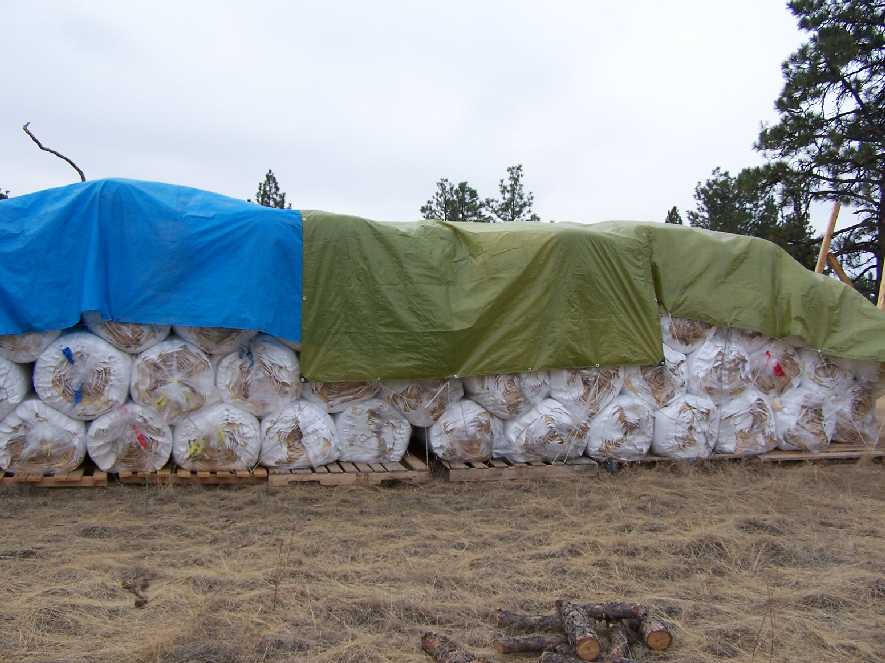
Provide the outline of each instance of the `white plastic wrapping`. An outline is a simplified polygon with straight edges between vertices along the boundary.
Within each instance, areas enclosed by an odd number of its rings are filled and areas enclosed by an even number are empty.
[[[687,377],[687,360],[685,355],[665,345],[663,349],[664,353],[664,361],[658,365],[650,366],[632,366],[624,368],[624,390],[642,400],[653,408],[664,407],[678,396],[685,393]]]
[[[479,462],[487,460],[492,454],[496,441],[503,436],[503,422],[484,408],[471,400],[462,400],[449,406],[427,431],[427,438],[435,454],[443,460],[465,462]]]
[[[880,380],[880,363],[876,361],[869,361],[845,359],[838,358],[833,360],[842,368],[852,375],[857,381],[877,387]]]
[[[529,410],[547,397],[550,389],[548,373],[544,372],[507,374],[468,377],[464,378],[464,389],[468,397],[502,420],[512,419]]]
[[[627,460],[641,457],[647,454],[653,442],[654,416],[653,409],[642,398],[629,394],[621,394],[590,421],[587,451],[587,455],[594,458]]]
[[[216,403],[190,414],[173,428],[173,456],[177,465],[187,470],[212,471],[246,470],[254,466],[258,461],[261,449],[261,433],[258,418],[228,403]]]
[[[213,355],[226,355],[237,350],[248,343],[250,339],[256,335],[256,331],[216,327],[194,327],[175,325],[174,329],[175,333],[185,340],[195,345],[208,354]]]
[[[719,453],[734,454],[745,456],[765,453],[776,448],[778,441],[774,414],[767,396],[755,389],[747,389],[737,397],[723,405],[719,413],[719,431],[714,450]]]
[[[31,389],[32,378],[30,366],[16,363],[9,360],[4,357],[0,357],[0,421],[10,414],[28,395]]]
[[[706,458],[712,454],[716,441],[718,430],[718,414],[716,406],[709,398],[687,394],[677,398],[669,405],[656,412],[653,443],[652,447],[654,454],[665,457],[680,459]]]
[[[300,353],[301,351],[301,343],[284,339],[280,337],[274,337],[275,340],[279,342],[288,347],[294,351]]]
[[[89,456],[101,470],[108,472],[134,471],[147,472],[159,470],[167,463],[171,454],[173,441],[172,431],[159,414],[153,410],[130,401],[97,418],[88,427],[86,443]]]
[[[799,354],[793,346],[781,341],[773,340],[760,348],[749,356],[749,368],[750,378],[757,389],[772,397],[780,395],[790,388],[795,388],[800,384],[802,375],[802,364]]]
[[[83,314],[83,320],[89,331],[109,342],[118,349],[131,354],[137,354],[151,347],[164,340],[170,333],[171,325],[158,325],[125,323],[103,320],[99,312],[91,311]]]
[[[665,314],[660,317],[663,343],[672,349],[687,355],[700,347],[715,331],[715,327],[705,322],[670,316],[669,314]]]
[[[380,393],[380,382],[341,382],[329,383],[313,382],[306,385],[304,391],[304,398],[320,405],[330,414],[341,412],[352,404],[375,398]]]
[[[854,377],[846,367],[844,363],[810,348],[804,348],[799,352],[803,367],[803,379],[811,382],[830,392],[832,396],[838,396],[844,394],[847,389],[854,384]]]
[[[554,370],[550,372],[550,397],[563,405],[578,422],[586,422],[602,410],[618,395],[624,384],[624,370],[619,367],[603,367],[597,368]]]
[[[770,337],[762,333],[748,330],[736,329],[732,329],[732,337],[734,341],[741,346],[746,354],[751,355],[761,349],[774,340]]]
[[[67,416],[55,410],[36,398],[30,398],[18,405],[13,413],[0,422],[0,467],[15,473],[55,474],[73,471],[82,463],[86,452],[86,430],[85,423]]]
[[[47,346],[36,362],[33,375],[35,389],[41,399],[56,410],[77,419],[91,420],[124,403],[128,395],[132,363],[130,356],[114,347],[106,341],[88,332],[74,332],[60,337]]]
[[[275,412],[301,395],[300,370],[298,359],[294,351],[267,335],[260,334],[240,349],[225,356],[217,366],[216,382],[221,398],[259,417],[263,417]]]
[[[828,447],[835,433],[836,425],[835,409],[827,402],[828,396],[826,391],[819,388],[813,383],[806,383],[797,388],[787,390],[775,403],[775,418],[778,435],[778,448],[785,450],[794,450],[814,452],[820,451]]]
[[[856,381],[841,394],[831,401],[835,415],[836,425],[833,439],[839,442],[869,446],[877,446],[879,439],[879,427],[876,416],[872,384]]]
[[[717,403],[730,399],[738,395],[751,385],[749,366],[749,358],[743,347],[732,339],[729,330],[719,330],[688,358],[688,388],[690,393],[710,398]]]
[[[12,335],[0,335],[0,356],[17,363],[30,363],[35,361],[51,342],[60,336],[61,331],[48,331],[46,332],[34,332]]]
[[[131,385],[131,397],[137,403],[154,409],[170,424],[175,424],[186,415],[218,400],[213,364],[208,356],[194,345],[173,337],[156,345],[137,356],[133,365]]]
[[[381,399],[375,399],[353,402],[336,415],[334,419],[337,431],[341,461],[364,463],[398,462],[405,454],[411,434],[411,425],[395,408]]]
[[[332,419],[321,406],[301,400],[290,403],[270,416],[262,420],[261,427],[262,440],[260,463],[267,467],[286,469],[317,467],[331,463],[338,459],[339,455],[336,430]]]
[[[589,427],[588,421],[576,422],[567,408],[558,401],[549,398],[542,401],[529,411],[505,423],[504,435],[495,441],[494,456],[508,459],[514,462],[553,461],[564,461],[569,458],[582,456],[587,446]]]
[[[383,399],[400,411],[414,427],[430,427],[440,417],[447,407],[464,397],[464,389],[461,380],[455,379],[446,380],[426,380],[416,381],[394,380],[382,382],[381,393]]]

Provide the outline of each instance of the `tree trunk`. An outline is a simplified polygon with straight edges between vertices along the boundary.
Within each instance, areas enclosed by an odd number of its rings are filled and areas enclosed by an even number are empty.
[[[662,651],[667,649],[672,645],[673,638],[668,625],[662,621],[646,617],[640,624],[640,631],[646,645],[651,649],[657,651]]]
[[[487,663],[485,660],[477,657],[454,642],[447,637],[429,632],[424,634],[421,639],[422,650],[438,663]]]
[[[558,614],[554,615],[528,615],[500,609],[497,612],[497,623],[499,627],[528,631],[561,630],[562,626],[561,620]]]
[[[497,624],[501,627],[527,631],[562,630],[562,624],[559,615],[528,615],[499,609],[497,613]],[[608,621],[613,621],[627,619],[641,619],[648,614],[648,608],[639,604],[611,602],[607,603],[581,604],[581,608],[586,611],[591,618]]]
[[[600,656],[600,645],[598,637],[593,628],[592,619],[586,610],[579,605],[568,601],[558,600],[556,604],[561,618],[566,637],[580,659],[588,661],[594,661]]]
[[[518,653],[532,653],[553,650],[565,642],[564,636],[556,635],[535,635],[531,636],[508,638],[499,638],[495,640],[495,647],[498,652],[503,654]]]

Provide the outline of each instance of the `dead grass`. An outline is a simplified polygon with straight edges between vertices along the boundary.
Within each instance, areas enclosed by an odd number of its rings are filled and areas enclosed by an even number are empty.
[[[494,608],[547,611],[556,597],[650,602],[665,610],[677,624],[676,646],[668,655],[644,655],[646,661],[882,661],[885,637],[885,473],[881,464],[790,467],[639,468],[576,482],[459,485],[436,482],[422,488],[339,489],[305,486],[282,489],[140,488],[113,486],[107,490],[9,491],[0,495],[0,574],[5,592],[0,602],[0,659],[28,662],[133,661],[148,663],[371,662],[425,661],[417,646],[420,633],[430,628],[445,632],[495,660],[491,645]]]

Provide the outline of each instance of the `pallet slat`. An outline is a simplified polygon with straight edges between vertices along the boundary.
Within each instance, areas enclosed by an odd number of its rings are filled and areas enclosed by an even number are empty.
[[[8,472],[0,472],[0,485],[27,485],[44,488],[106,487],[108,482],[107,473],[101,471],[89,462],[80,468],[70,472],[53,475],[44,475],[33,473],[27,473],[15,475]]]
[[[269,476],[269,485],[273,487],[287,485],[294,483],[315,483],[328,486],[341,485],[378,485],[388,482],[397,481],[415,484],[428,482],[431,478],[428,466],[409,452],[401,461],[393,463],[353,463],[341,461],[312,470],[271,470]]]

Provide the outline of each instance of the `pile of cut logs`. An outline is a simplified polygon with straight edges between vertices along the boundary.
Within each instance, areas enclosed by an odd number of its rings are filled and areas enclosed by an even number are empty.
[[[584,604],[559,599],[556,603],[556,613],[547,615],[528,615],[501,610],[496,614],[499,628],[525,632],[557,632],[522,636],[499,637],[494,641],[498,653],[540,653],[539,663],[575,663],[601,659],[606,663],[632,663],[630,647],[640,643],[652,650],[661,651],[668,649],[673,641],[670,627],[664,620],[654,616],[647,606],[628,603],[610,603]],[[422,649],[438,663],[485,663],[479,658],[444,636],[428,633],[422,637]],[[608,652],[603,656],[603,640],[608,640]]]

